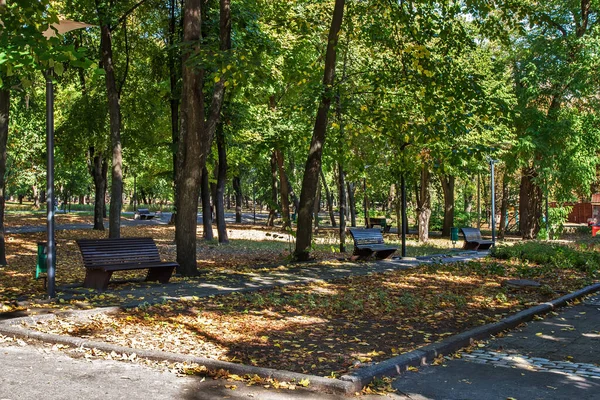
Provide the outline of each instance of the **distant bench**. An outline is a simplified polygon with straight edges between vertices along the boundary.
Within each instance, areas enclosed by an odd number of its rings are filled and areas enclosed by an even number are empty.
[[[378,259],[382,259],[389,258],[397,249],[397,247],[385,244],[380,229],[362,229],[350,228],[349,231],[354,241],[354,251],[353,255],[355,259],[365,259],[373,255]]]
[[[387,233],[390,231],[391,225],[388,225],[385,217],[371,217],[373,218],[369,218],[369,222],[368,227],[372,229],[375,226],[380,226],[383,231],[383,232]]]
[[[482,236],[480,230],[476,228],[461,228],[464,238],[464,242],[463,249],[480,250],[486,250],[490,248],[494,243],[493,241],[487,240],[482,239]]]
[[[178,263],[161,261],[155,242],[152,238],[119,238],[115,239],[79,239],[77,243],[83,257],[83,262],[86,269],[86,274],[83,287],[92,288],[102,291],[106,290],[113,272],[129,270],[149,269],[145,281],[158,281],[162,283],[167,283]]]
[[[149,209],[139,209],[135,212],[134,217],[134,219],[147,220],[149,220],[155,217],[156,214],[149,211]]]

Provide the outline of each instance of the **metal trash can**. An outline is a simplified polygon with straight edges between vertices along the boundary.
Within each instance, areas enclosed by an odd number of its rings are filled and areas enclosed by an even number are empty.
[[[458,242],[459,238],[459,229],[454,227],[452,227],[451,230],[451,240],[454,246]]]
[[[39,279],[41,273],[47,273],[47,266],[46,262],[47,258],[47,242],[37,242],[38,249],[37,250],[37,262],[35,274],[35,280]]]

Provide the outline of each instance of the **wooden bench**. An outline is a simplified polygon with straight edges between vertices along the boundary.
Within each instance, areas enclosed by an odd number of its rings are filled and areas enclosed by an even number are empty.
[[[162,262],[153,238],[119,238],[117,239],[79,239],[77,243],[83,257],[83,262],[86,269],[86,275],[83,287],[92,288],[102,291],[106,290],[113,272],[118,271],[144,269],[149,269],[145,281],[158,281],[162,283],[167,283],[178,263],[174,262]]]
[[[383,232],[387,233],[390,231],[391,225],[388,225],[385,217],[372,217],[374,218],[369,218],[369,222],[368,226],[371,230],[375,226],[380,226],[383,231]]]
[[[490,240],[483,240],[480,230],[476,228],[461,228],[462,233],[464,237],[464,242],[463,249],[477,250],[477,251],[489,249],[494,243]]]
[[[149,220],[155,217],[155,213],[152,213],[148,210],[150,209],[138,209],[135,213],[134,215],[134,219],[147,220]]]
[[[380,229],[364,229],[348,228],[349,231],[354,241],[354,248],[353,259],[365,259],[373,255],[378,259],[385,259],[390,257],[397,250],[396,246],[385,245]]]

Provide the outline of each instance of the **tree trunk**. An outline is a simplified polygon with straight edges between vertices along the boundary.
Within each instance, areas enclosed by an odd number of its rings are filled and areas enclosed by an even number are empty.
[[[203,0],[187,0],[185,3],[183,36],[188,49],[182,56],[182,98],[180,114],[181,124],[177,157],[177,208],[176,231],[177,261],[180,266],[178,271],[185,276],[198,275],[196,259],[196,238],[198,195],[202,173],[220,114],[225,92],[225,82],[222,77],[214,85],[208,117],[206,120],[203,90],[204,71],[187,63],[191,55],[197,56],[202,50],[201,37],[202,27],[201,20]],[[220,51],[226,51],[231,48],[231,23],[230,0],[220,0]]]
[[[217,130],[218,167],[215,202],[215,209],[217,226],[218,238],[219,243],[228,243],[227,227],[226,226],[224,204],[224,195],[227,176],[227,159],[225,139],[223,128],[223,123],[221,122]]]
[[[331,225],[333,228],[337,227],[337,224],[335,219],[333,203],[333,197],[326,182],[324,174],[321,168],[320,173],[320,175],[323,187],[325,191],[326,198],[328,209]]]
[[[534,167],[526,167],[522,169],[520,193],[520,220],[521,234],[523,239],[534,239],[537,235],[540,229],[540,220],[542,213],[542,191],[540,186],[536,183],[537,173]]]
[[[284,158],[282,150],[276,149],[274,155],[275,153],[279,175],[280,196],[281,202],[282,224],[282,230],[286,231],[287,229],[291,228],[289,197],[288,188],[289,190],[287,179],[284,168]]]
[[[202,213],[203,229],[203,238],[206,240],[213,240],[214,236],[212,226],[212,219],[211,204],[210,202],[211,198],[211,194],[208,169],[205,166],[202,171],[201,184]]]
[[[444,198],[444,215],[442,231],[442,237],[450,237],[451,229],[454,224],[455,189],[455,176],[449,175],[441,175],[440,177],[441,185],[443,190]]]
[[[277,180],[277,159],[275,151],[273,151],[270,161],[271,175],[271,199],[270,210],[267,222],[267,226],[274,227],[274,222],[276,218],[277,212],[278,197]]]
[[[317,233],[319,229],[319,224],[320,222],[318,214],[319,214],[321,197],[321,188],[320,184],[317,188],[317,193],[315,197],[315,201],[313,207],[313,212],[314,232]]]
[[[416,192],[417,202],[417,215],[418,225],[419,241],[425,243],[428,241],[428,236],[429,222],[431,214],[431,195],[429,190],[430,180],[430,173],[427,167],[423,166],[421,171],[420,184],[420,188],[417,188]]]
[[[356,206],[354,194],[354,184],[348,181],[347,186],[348,200],[349,206],[351,225],[351,227],[356,227]]]
[[[169,29],[168,42],[169,48],[168,59],[168,63],[170,87],[170,104],[171,122],[172,146],[173,152],[172,156],[173,168],[173,191],[175,204],[177,204],[177,152],[179,137],[179,108],[180,94],[177,89],[177,85],[179,78],[176,67],[177,59],[177,51],[174,44],[180,41],[176,38],[177,16],[177,0],[169,0]],[[172,216],[172,223],[174,223],[173,216],[176,215],[177,209]]]
[[[94,224],[93,229],[102,231],[105,229],[103,221],[105,205],[105,197],[107,182],[107,176],[108,166],[105,159],[101,153],[96,153],[93,147],[89,148],[88,166],[89,172],[93,179],[95,192],[94,213]]]
[[[332,21],[329,33],[325,58],[324,76],[322,85],[323,91],[315,122],[312,138],[303,178],[298,214],[297,238],[294,258],[298,260],[308,260],[312,239],[312,209],[317,193],[319,172],[321,168],[322,151],[325,142],[328,114],[331,103],[336,61],[336,50],[339,33],[342,23],[345,0],[336,0],[334,8]]]
[[[346,236],[346,221],[347,201],[346,190],[345,175],[345,171],[342,164],[340,162],[338,165],[339,175],[338,173],[339,204],[339,213],[340,225],[339,229],[340,245],[340,252],[345,254],[346,250],[345,242]]]
[[[32,188],[33,206],[33,208],[37,210],[38,209],[40,208],[39,197],[39,190],[37,185],[33,185]]]
[[[286,183],[288,187],[288,193],[294,205],[294,211],[297,212],[299,205],[299,200],[297,196],[296,195],[288,175],[287,174],[284,169],[284,172]]]
[[[122,151],[120,131],[121,127],[120,94],[117,89],[116,79],[113,62],[112,37],[109,22],[109,16],[105,14],[101,7],[97,7],[99,18],[101,22],[101,42],[102,66],[105,72],[105,79],[108,101],[112,154],[111,187],[111,196],[109,220],[109,238],[120,238],[120,217],[122,205],[123,176],[122,171]]]
[[[508,215],[509,195],[509,184],[508,186],[509,181],[507,172],[505,169],[504,173],[502,185],[502,189],[501,210],[500,225],[498,233],[499,238],[502,239],[505,237]]]
[[[235,194],[235,202],[236,206],[235,215],[236,213],[235,219],[236,223],[241,223],[242,221],[242,194],[241,181],[239,176],[235,176],[233,179],[233,186]]]
[[[10,90],[8,89],[0,88],[0,265],[7,265],[5,242],[5,229],[4,225],[5,207],[5,176],[6,172],[7,144],[9,123],[10,101]]]

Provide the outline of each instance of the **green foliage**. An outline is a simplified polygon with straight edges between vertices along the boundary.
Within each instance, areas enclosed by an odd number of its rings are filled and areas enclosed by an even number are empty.
[[[576,269],[591,274],[595,274],[600,267],[600,253],[595,251],[577,250],[567,246],[552,243],[548,243],[536,241],[528,241],[515,244],[511,246],[498,246],[494,247],[491,253],[493,257],[500,259],[513,259],[520,263],[519,271],[523,277],[527,276],[532,277],[537,273],[535,269],[530,268],[528,262],[534,263],[547,268]]]

